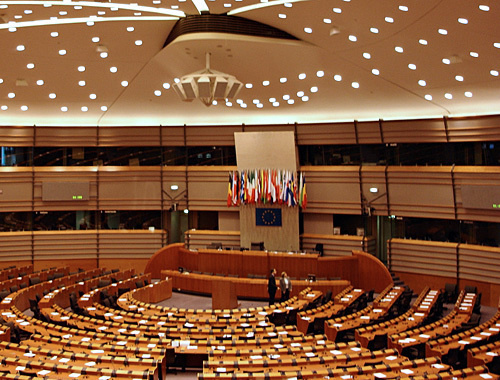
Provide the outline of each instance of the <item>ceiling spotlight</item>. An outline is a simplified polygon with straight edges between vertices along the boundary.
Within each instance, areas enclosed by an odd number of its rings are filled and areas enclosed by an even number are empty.
[[[175,184],[172,184],[170,187],[171,190],[175,191],[179,189],[179,186]]]
[[[369,189],[370,193],[378,193],[378,188],[376,187],[370,187]]]
[[[214,100],[231,100],[237,96],[242,87],[242,83],[232,75],[216,71],[210,68],[210,53],[206,53],[206,69],[182,76],[179,81],[172,86],[182,100],[189,102],[195,99],[199,99],[204,104],[208,107],[213,104]]]

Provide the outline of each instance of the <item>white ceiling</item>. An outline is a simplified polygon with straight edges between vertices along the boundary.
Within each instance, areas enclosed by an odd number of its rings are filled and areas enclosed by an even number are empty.
[[[500,26],[500,2],[491,0],[347,0],[271,1],[264,3],[254,0],[206,0],[210,13],[219,14],[228,12],[275,27],[297,37],[298,41],[215,33],[185,34],[163,48],[164,43],[177,19],[184,14],[198,14],[192,0],[141,0],[137,3],[81,2],[76,1],[0,1],[0,43],[2,54],[0,62],[0,125],[143,125],[272,124],[375,119],[393,119],[488,114],[500,113]],[[231,106],[221,103],[207,108],[201,102],[183,103],[172,88],[166,89],[176,78],[204,68],[206,51],[211,53],[211,67],[235,76],[250,88],[243,88]],[[110,55],[103,60],[97,51],[98,44],[105,46]],[[24,22],[44,20],[47,25],[25,26]],[[261,5],[256,10],[239,9],[251,5]],[[78,21],[70,24],[57,24],[66,20]],[[450,64],[442,63],[445,58],[452,60]],[[24,45],[24,51],[16,50],[19,45]],[[117,67],[117,73],[110,72],[111,67]],[[92,42],[92,37],[99,37],[99,42]],[[299,79],[299,74],[306,74],[306,79]]]

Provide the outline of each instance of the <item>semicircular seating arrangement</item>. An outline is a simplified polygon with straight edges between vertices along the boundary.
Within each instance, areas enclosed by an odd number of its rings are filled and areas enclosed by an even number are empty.
[[[0,378],[81,379],[165,379],[173,369],[195,368],[199,379],[382,379],[387,378],[438,379],[499,379],[497,355],[500,351],[497,341],[500,336],[500,312],[483,324],[474,323],[473,318],[477,294],[461,291],[452,312],[442,317],[442,290],[425,288],[411,305],[408,298],[411,291],[405,287],[392,284],[370,301],[370,292],[348,286],[338,294],[325,295],[308,287],[287,301],[270,306],[233,309],[191,309],[161,306],[160,301],[172,296],[172,278],[152,281],[151,274],[136,275],[133,270],[113,271],[98,269],[70,273],[69,268],[54,268],[33,274],[33,267],[26,267],[24,275],[9,279],[7,274],[19,269],[11,268],[0,271],[0,291],[24,283],[28,285],[7,294],[0,302],[2,321],[0,348]]]

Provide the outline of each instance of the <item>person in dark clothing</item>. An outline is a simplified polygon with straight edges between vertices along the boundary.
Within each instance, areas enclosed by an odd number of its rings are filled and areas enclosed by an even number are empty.
[[[270,274],[268,281],[269,304],[269,305],[273,305],[275,301],[275,295],[277,290],[276,279],[275,277],[276,273],[276,269],[272,268]]]
[[[286,272],[283,271],[281,275],[280,281],[281,297],[281,302],[283,302],[289,299],[291,290],[292,290],[292,285],[291,281]]]

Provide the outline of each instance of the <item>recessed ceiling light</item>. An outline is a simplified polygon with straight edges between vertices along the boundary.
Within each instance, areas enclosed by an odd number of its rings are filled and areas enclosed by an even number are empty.
[[[372,74],[377,75],[381,74],[380,73],[378,69],[372,69]]]
[[[266,80],[262,82],[262,85],[265,86],[269,86],[270,82],[267,80]]]
[[[4,81],[1,77],[0,79],[0,83],[1,85]]]
[[[33,11],[29,9],[25,9],[24,12],[26,14],[32,14],[33,12]]]
[[[430,101],[434,98],[430,95],[428,94],[427,94],[423,97],[427,100]]]
[[[123,87],[127,87],[128,85],[128,81],[122,81],[121,84]]]
[[[163,88],[166,89],[170,89],[170,84],[166,82],[164,83],[163,84]]]
[[[93,21],[89,21],[85,24],[88,26],[90,26],[88,27],[94,26],[94,22]]]
[[[118,11],[118,7],[111,7],[110,10],[114,12],[117,11]]]
[[[448,93],[444,93],[446,94],[444,95],[446,99],[452,100],[451,99],[453,98],[452,94]]]
[[[85,66],[79,66],[78,69],[79,72],[84,72],[86,70]]]
[[[16,32],[17,30],[17,28],[13,27],[9,27],[8,30],[10,32]]]
[[[442,35],[447,35],[447,33],[448,33],[446,29],[444,29],[440,28],[439,30],[438,28],[438,33]]]
[[[294,102],[294,99],[289,99],[288,98],[287,103],[291,105],[294,104],[295,100]]]
[[[305,32],[309,34],[312,33],[312,28],[308,27],[305,27],[304,29],[304,33]]]
[[[443,58],[442,61],[443,63],[449,65],[451,63],[450,59],[446,58]]]
[[[1,108],[0,106],[1,110],[5,110],[3,111],[8,110],[8,106],[7,105],[2,105]]]
[[[314,86],[310,88],[310,92],[313,93],[319,92],[318,91],[318,87],[316,86]]]
[[[409,65],[408,63],[408,68],[412,70],[416,70],[416,65],[411,63]]]
[[[290,95],[286,94],[284,95],[283,96],[283,100],[289,100],[290,99]]]
[[[125,29],[129,32],[133,32],[135,30],[134,27],[130,26]]]
[[[260,102],[261,101],[257,99],[253,99],[252,103],[253,101],[253,104],[259,104]]]
[[[50,99],[55,99],[56,98],[56,94],[54,93],[50,93],[49,96]]]
[[[331,24],[332,22],[332,20],[328,18],[324,18],[323,21],[325,24]]]
[[[67,15],[67,11],[59,11],[59,15],[63,16]]]
[[[464,77],[460,75],[456,75],[455,78],[457,81],[464,81]]]
[[[297,94],[298,97],[303,97],[304,95],[304,91],[298,91]]]
[[[101,10],[97,12],[99,16],[100,14],[101,16],[106,14],[106,12]]]
[[[19,15],[15,15],[14,18],[16,19],[20,19],[24,16]]]
[[[28,63],[27,66],[28,69],[33,69],[35,66],[35,64],[33,63]]]
[[[8,98],[13,99],[11,98],[15,98],[16,94],[15,96],[15,93],[11,93],[13,92],[9,93],[8,94]]]
[[[468,20],[464,18],[459,18],[458,21],[459,23],[464,24],[468,24]]]
[[[160,94],[162,94],[160,90],[155,90],[154,93],[154,95],[158,97],[162,95]]]
[[[44,85],[44,81],[42,80],[37,80],[36,84],[40,86]]]
[[[105,112],[109,109],[108,108],[107,106],[101,106],[101,111]]]
[[[307,102],[309,99],[309,97],[307,96],[303,96],[301,99],[302,101]]]
[[[180,79],[178,78],[174,78],[174,82],[176,83],[180,83]]]
[[[473,96],[472,92],[468,91],[464,93],[465,96],[470,98],[471,97]]]
[[[428,44],[427,40],[423,39],[419,39],[419,43],[422,45],[428,45]]]
[[[16,48],[16,50],[20,52],[25,50],[25,46],[23,45],[18,45]]]
[[[395,51],[399,53],[403,53],[403,51],[404,51],[402,47],[398,46],[396,46],[395,49]]]
[[[67,51],[64,49],[62,49],[58,51],[59,55],[63,56],[67,54]]]
[[[92,37],[92,42],[97,43],[100,41],[100,37],[94,36],[96,37]]]
[[[395,20],[391,17],[385,17],[385,21],[388,23],[393,23],[394,21]]]
[[[479,9],[483,11],[488,11],[490,10],[489,6],[485,5],[479,5]]]
[[[351,85],[352,87],[357,89],[357,88],[361,87],[360,86],[358,82],[352,82]]]
[[[318,72],[317,70],[316,76],[322,78],[320,77],[324,77],[324,73],[325,75],[324,71],[320,70]]]
[[[476,52],[471,51],[470,54],[471,58],[472,57],[476,58],[480,55]]]
[[[288,2],[285,2],[283,5],[288,8],[291,8],[292,6],[292,4]]]
[[[281,19],[286,19],[287,15],[286,17],[286,14],[280,14],[277,16]]]
[[[335,74],[337,75],[333,75],[335,76],[333,77],[335,81],[339,82],[342,81],[342,76],[338,74]]]
[[[82,112],[87,112],[88,111],[88,107],[86,106],[82,106],[81,109]]]
[[[231,7],[231,4],[229,3],[224,3],[224,7],[227,8]]]
[[[141,40],[136,40],[135,43],[136,46],[141,46],[143,43],[143,41]]]
[[[59,36],[59,33],[57,32],[52,32],[50,33],[51,37],[55,37],[54,38]]]
[[[399,8],[399,10],[406,12],[408,11],[408,7],[403,5],[400,5]]]
[[[263,104],[261,103],[255,105],[257,106],[255,107],[259,108],[263,108]]]
[[[280,83],[286,83],[287,82],[287,78],[285,77],[281,77],[280,79]]]
[[[73,7],[75,8],[73,9],[78,10],[80,10],[84,7],[80,6],[77,5]]]
[[[113,67],[115,66],[111,67],[110,68],[110,72],[112,73],[116,73],[117,71],[117,67]]]
[[[249,89],[253,88],[253,84],[251,83],[246,83],[245,86],[248,90]]]
[[[27,111],[28,110],[28,106],[27,105],[23,105],[20,107],[21,111]]]
[[[499,72],[496,70],[491,70],[490,73],[492,76],[499,76]]]
[[[86,85],[86,82],[84,80],[80,80],[78,83],[78,85],[82,87]]]
[[[342,12],[341,8],[333,8],[333,12],[338,14],[342,13]]]
[[[425,80],[420,80],[419,79],[418,84],[423,87],[427,85],[425,84],[427,84]]]
[[[93,93],[89,95],[90,100],[91,99],[94,100],[97,98],[97,95]]]
[[[64,106],[62,106],[61,109],[62,112],[67,112],[68,111],[68,107]]]
[[[348,39],[352,42],[356,42],[357,41],[357,37],[353,35],[349,35]]]
[[[363,55],[364,58],[367,59],[371,59],[371,54],[366,52],[364,52]]]
[[[375,34],[379,33],[379,32],[378,28],[372,27],[370,28],[370,32],[371,32]]]
[[[269,102],[272,103],[276,102],[276,98],[272,97],[273,98],[269,98]]]
[[[271,104],[274,106],[272,107],[278,107],[280,105],[279,102],[275,102]]]
[[[100,57],[104,59],[108,57],[108,52],[104,51],[102,52],[100,52]]]
[[[492,45],[496,48],[500,48],[500,42],[496,42]]]
[[[302,80],[306,78],[306,74],[304,73],[300,73],[298,76],[299,79]]]

